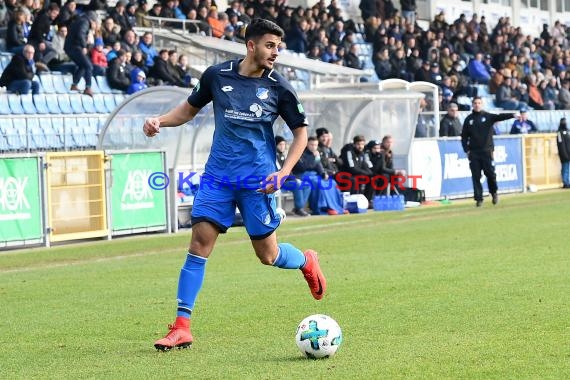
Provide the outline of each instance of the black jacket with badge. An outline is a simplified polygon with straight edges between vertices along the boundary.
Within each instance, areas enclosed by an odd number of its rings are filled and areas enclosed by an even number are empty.
[[[496,122],[513,118],[514,114],[513,113],[503,114],[495,114],[484,111],[474,112],[467,116],[464,122],[461,137],[462,145],[464,152],[492,152],[494,149],[494,145],[493,140],[494,130],[493,126]]]
[[[342,161],[342,165],[341,167],[342,171],[348,172],[352,175],[372,175],[372,164],[369,159],[367,155],[362,151],[361,153],[354,148],[354,144],[350,143],[342,147],[340,157]]]

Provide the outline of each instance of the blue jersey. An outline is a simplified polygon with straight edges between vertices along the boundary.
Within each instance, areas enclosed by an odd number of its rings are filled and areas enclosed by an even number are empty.
[[[280,115],[291,129],[307,125],[304,111],[293,88],[280,74],[273,70],[265,70],[263,75],[258,78],[242,76],[238,72],[240,60],[234,60],[209,67],[205,72],[187,100],[189,104],[200,109],[213,100],[215,127],[212,146],[205,168],[205,175],[216,181],[236,183],[244,181],[248,183],[259,183],[259,178],[263,178],[276,171],[276,149],[273,131],[273,123]]]

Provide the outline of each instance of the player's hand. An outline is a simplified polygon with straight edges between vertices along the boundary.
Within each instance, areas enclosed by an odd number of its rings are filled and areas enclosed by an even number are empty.
[[[143,129],[144,134],[148,137],[153,137],[158,133],[160,132],[160,122],[158,118],[149,118],[147,119],[146,119],[144,124]]]
[[[276,193],[275,192],[280,189],[282,182],[283,184],[288,176],[283,173],[279,172],[274,172],[266,177],[265,180],[260,183],[260,188],[255,191],[268,194]]]

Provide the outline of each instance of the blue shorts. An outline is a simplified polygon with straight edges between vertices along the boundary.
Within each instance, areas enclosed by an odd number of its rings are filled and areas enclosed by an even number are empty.
[[[238,208],[243,219],[244,225],[249,235],[251,240],[261,240],[272,234],[280,224],[281,219],[276,210],[275,194],[264,194],[251,189],[237,189],[213,183],[201,186],[194,200],[191,216],[192,224],[206,221],[215,225],[221,233],[225,233],[235,220],[235,209]]]

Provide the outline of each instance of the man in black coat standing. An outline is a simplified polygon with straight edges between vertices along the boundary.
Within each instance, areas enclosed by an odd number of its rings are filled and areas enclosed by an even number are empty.
[[[472,113],[465,119],[461,135],[462,146],[469,160],[474,191],[474,197],[477,207],[481,207],[483,200],[483,189],[480,181],[482,170],[488,180],[488,188],[491,195],[493,205],[498,204],[498,189],[493,159],[494,144],[493,140],[494,130],[493,126],[496,122],[509,119],[514,117],[514,113],[504,114],[493,114],[482,110],[482,99],[479,97],[474,97],[472,104]]]

